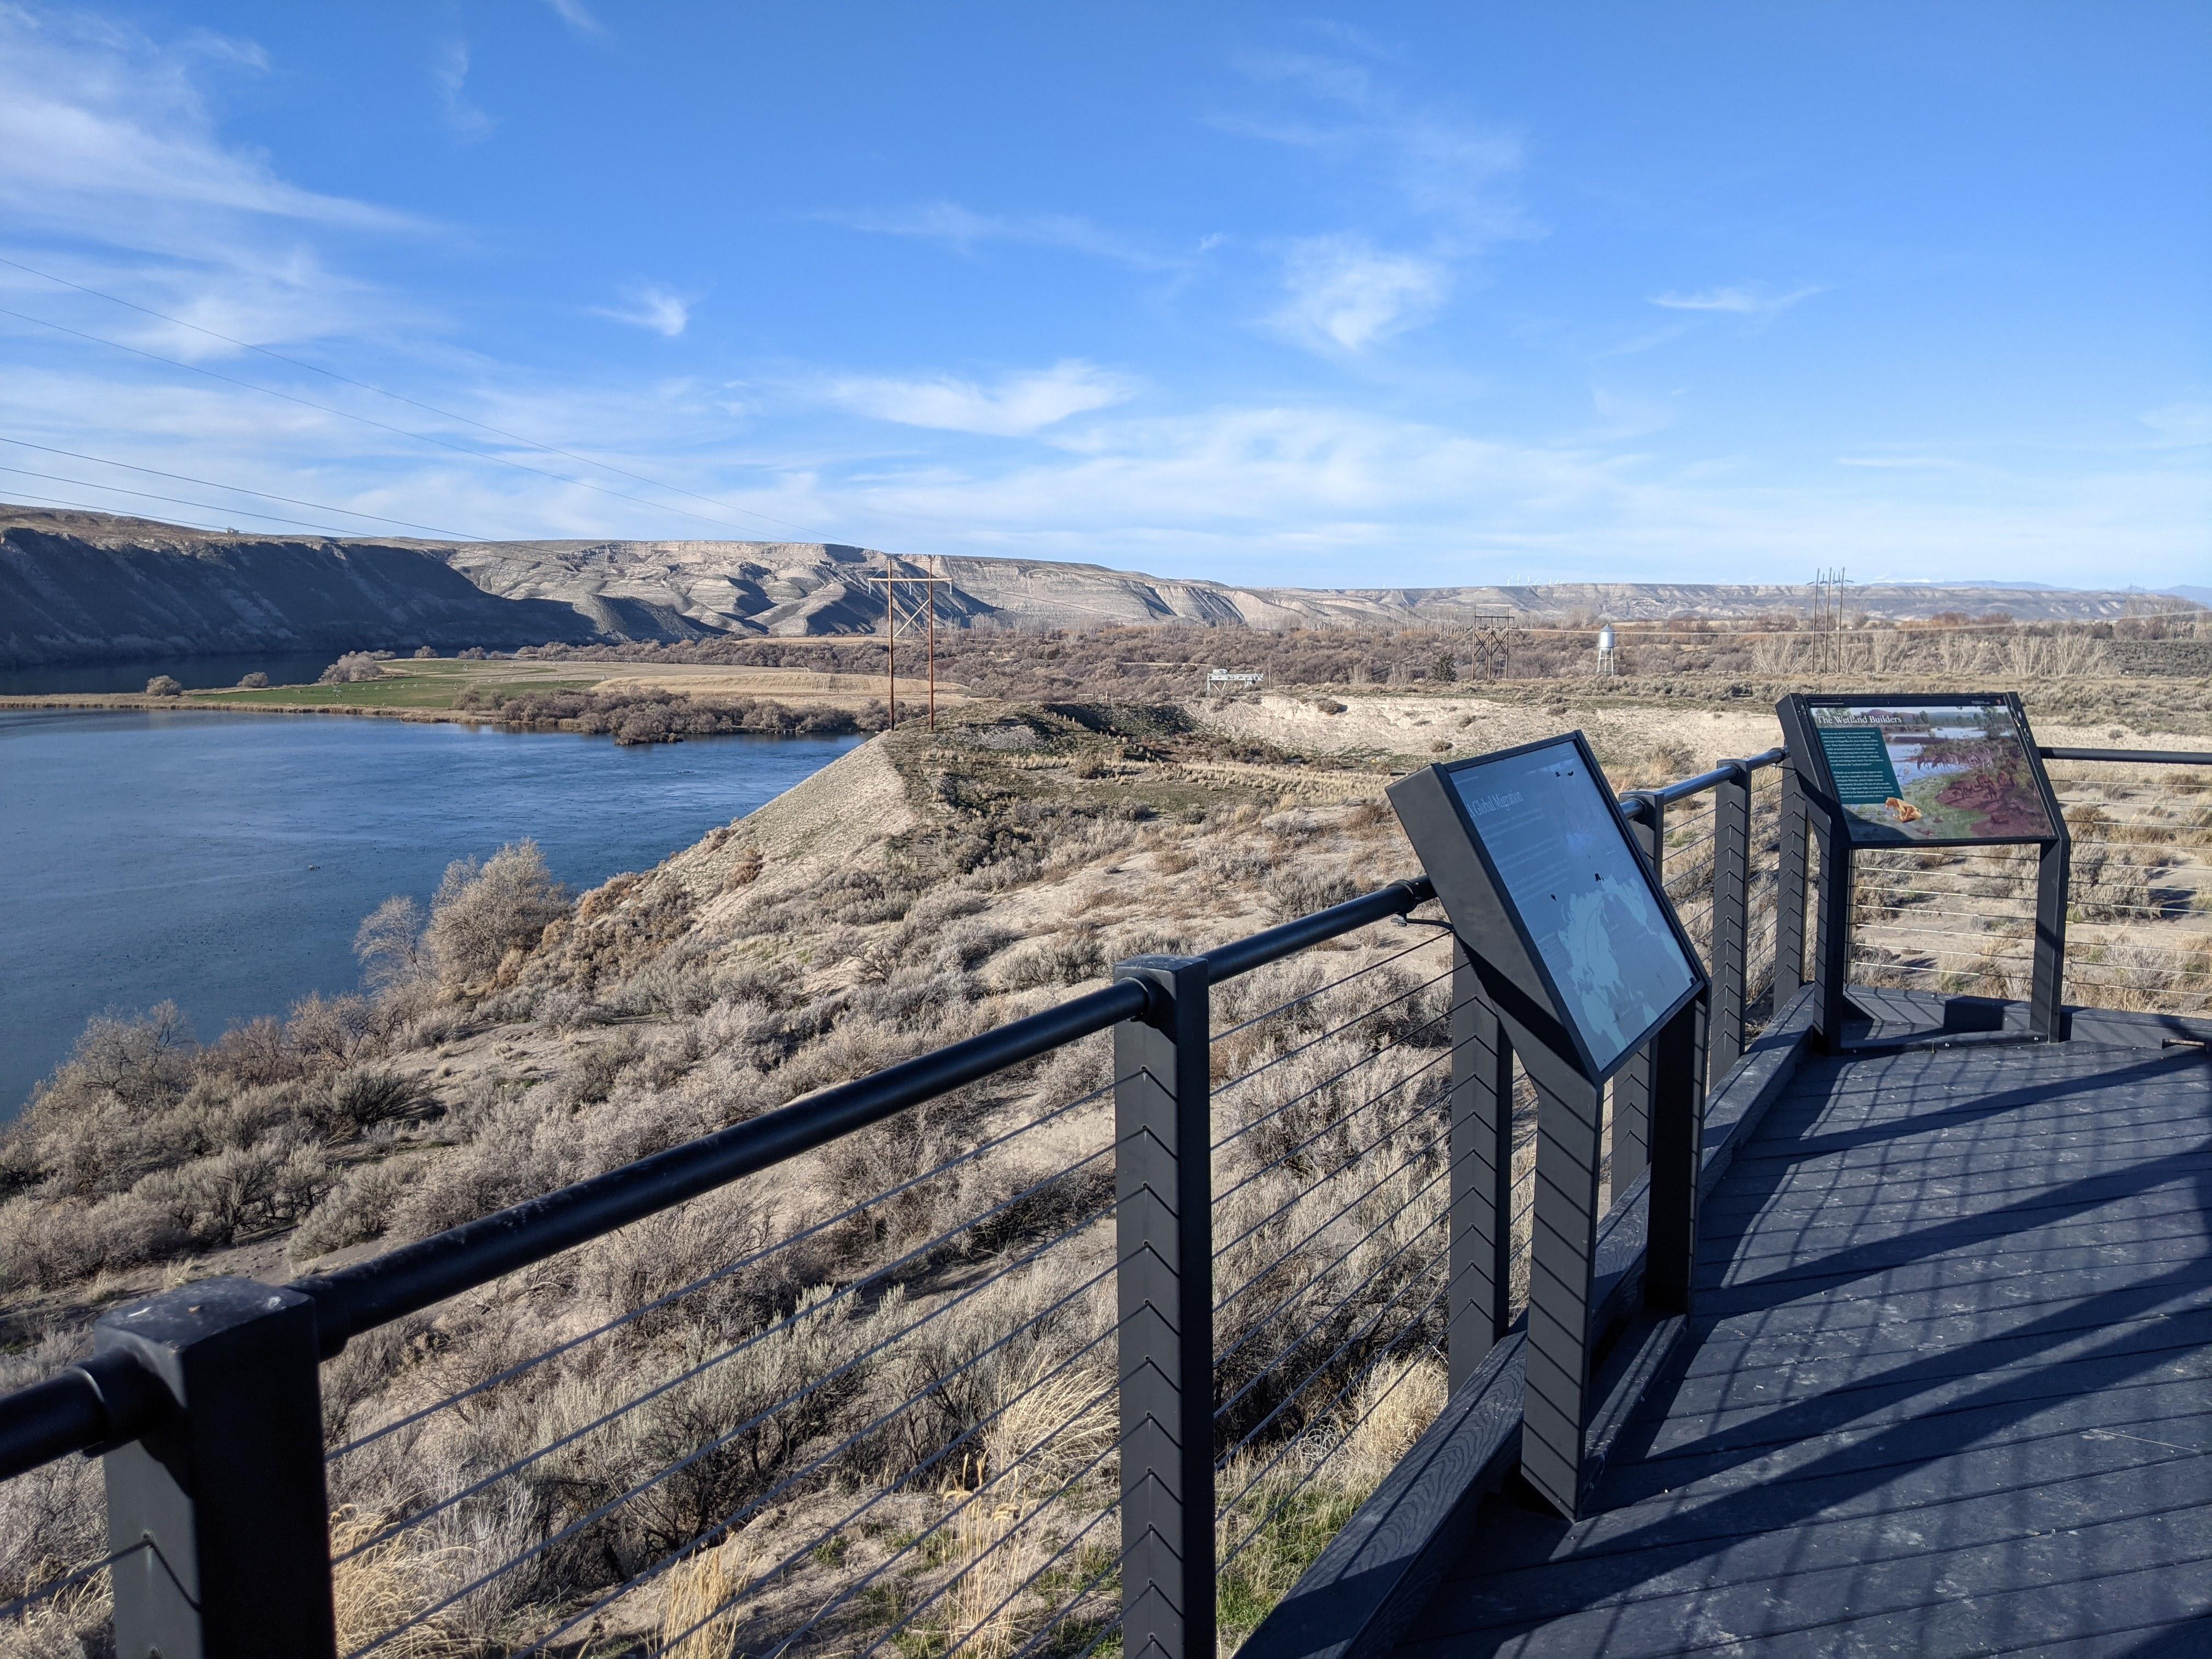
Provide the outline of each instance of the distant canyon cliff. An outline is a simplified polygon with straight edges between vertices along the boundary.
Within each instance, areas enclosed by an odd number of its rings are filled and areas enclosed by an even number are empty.
[[[872,633],[881,626],[883,553],[842,544],[717,541],[544,541],[477,543],[277,538],[211,532],[116,515],[0,506],[0,667],[275,650],[485,647]],[[1167,580],[1092,565],[1010,558],[946,557],[937,611],[941,626],[1038,629],[1181,623],[1262,629],[1447,623],[1501,606],[1529,621],[1749,617],[1802,610],[1808,597],[1802,585],[1590,584],[1306,591]],[[2159,597],[2124,592],[1870,584],[1848,591],[1851,608],[1888,618],[2002,611],[2022,620],[2117,617]],[[899,560],[902,574],[922,574],[920,563]]]

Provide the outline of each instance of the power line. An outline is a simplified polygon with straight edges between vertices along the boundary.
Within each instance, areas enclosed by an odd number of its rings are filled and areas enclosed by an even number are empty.
[[[76,499],[63,498],[19,491],[11,493],[10,504],[34,503],[92,512],[112,512],[113,507]],[[215,533],[222,533],[232,527],[165,518],[150,521],[178,527],[196,529]],[[269,516],[246,511],[228,515],[257,518]],[[185,505],[203,505],[182,501]]]
[[[812,535],[805,527],[734,506],[678,486],[673,486],[594,458],[536,441],[329,369],[222,333],[1,256],[0,263],[29,274],[251,351],[477,428],[544,452],[556,454],[717,507],[723,510]]]
[[[145,499],[191,507],[206,511],[225,513],[316,530],[324,533],[338,535],[327,526],[243,509],[234,509],[223,505],[186,500],[27,470],[0,466],[0,471]]]
[[[491,538],[388,517],[197,477],[39,444],[0,434],[0,442],[177,481],[368,520],[407,528],[429,531],[434,535],[466,541],[484,541]],[[58,479],[58,475],[28,473],[25,476],[55,477],[58,481],[83,483],[91,488],[119,489],[86,481]],[[24,470],[0,467],[0,471],[20,471]],[[301,521],[278,520],[282,522],[297,523]],[[125,494],[142,493],[120,489]],[[274,517],[251,514],[246,516]]]
[[[413,441],[432,444],[477,459],[491,461],[546,478],[741,532],[745,527],[563,475],[428,434],[413,432],[357,413],[327,405],[100,337],[5,307],[0,307],[0,316],[8,316],[95,343],[342,418],[352,420]]]

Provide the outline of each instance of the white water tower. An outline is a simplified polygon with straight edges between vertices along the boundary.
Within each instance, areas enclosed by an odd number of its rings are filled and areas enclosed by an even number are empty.
[[[1617,674],[1615,654],[1616,637],[1614,627],[1608,623],[1601,625],[1597,636],[1597,674],[1601,677],[1612,677]]]

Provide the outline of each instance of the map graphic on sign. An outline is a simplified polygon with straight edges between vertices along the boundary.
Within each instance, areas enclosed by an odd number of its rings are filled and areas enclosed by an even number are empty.
[[[1564,741],[1449,772],[1449,777],[1510,900],[1600,1072],[1608,1069],[1698,984],[1698,975],[1662,910],[1601,785],[1571,741]]]
[[[1996,701],[1977,704],[1943,703],[1814,704],[1808,710],[1855,845],[1875,845],[2041,838],[2055,834],[2023,732],[2008,705]]]

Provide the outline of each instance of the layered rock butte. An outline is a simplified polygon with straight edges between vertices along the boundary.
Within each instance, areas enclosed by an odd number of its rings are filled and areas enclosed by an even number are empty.
[[[207,532],[134,517],[0,505],[0,667],[286,649],[516,647],[522,645],[868,634],[881,628],[884,553],[839,544],[727,541],[558,541],[467,542],[268,537]],[[1015,558],[951,556],[930,562],[951,581],[938,600],[940,626],[1037,630],[1174,623],[1262,629],[1444,623],[1502,609],[1527,622],[1750,617],[1803,611],[1804,586],[1607,583],[1318,590],[1163,579],[1095,565]],[[1851,608],[1887,619],[2002,611],[2023,621],[2120,617],[2150,599],[2168,608],[2185,602],[2136,592],[1875,583],[1850,589]],[[923,574],[920,561],[897,558],[901,574]]]

